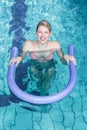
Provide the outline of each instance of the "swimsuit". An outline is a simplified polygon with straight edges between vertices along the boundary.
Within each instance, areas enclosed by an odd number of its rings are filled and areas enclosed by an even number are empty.
[[[38,61],[43,60],[41,61],[45,60],[49,60],[53,59],[53,54],[51,54],[47,57],[46,58],[42,57],[39,58],[35,56],[33,52],[31,52],[30,55],[31,58],[35,60],[40,60]]]
[[[53,59],[52,59],[48,61],[49,60],[42,61],[31,59],[30,62],[30,67],[33,67],[35,69],[41,70],[45,69],[46,70],[52,67],[55,67],[55,63]]]

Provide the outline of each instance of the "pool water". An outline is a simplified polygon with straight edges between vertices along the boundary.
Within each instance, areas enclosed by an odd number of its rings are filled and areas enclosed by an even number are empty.
[[[87,46],[86,42],[87,38],[87,17],[86,19],[87,13],[87,0],[50,0],[46,1],[42,0],[1,0],[0,5],[0,130],[87,130],[87,72],[87,66],[86,68],[87,60],[86,56],[87,54]],[[77,60],[77,67],[76,65],[77,73],[77,81],[75,87],[70,95],[60,101],[51,104],[45,105],[35,105],[26,103],[20,100],[11,92],[10,93],[9,87],[7,83],[7,77],[8,65],[10,57],[11,48],[14,46],[18,47],[20,54],[24,41],[27,39],[31,39],[36,40],[35,32],[36,26],[38,22],[43,19],[48,20],[52,26],[52,30],[53,34],[50,40],[55,40],[59,41],[62,47],[64,52],[67,53],[68,51],[68,45],[73,44],[75,48],[75,56]],[[58,72],[54,83],[52,82],[53,87],[49,90],[51,94],[62,90],[67,83],[69,79],[69,75],[68,66],[62,64],[55,54],[55,59],[58,60],[57,69]],[[30,78],[27,79],[26,73],[27,71],[27,66],[26,62],[27,60],[27,56],[23,63],[17,68],[16,77],[16,81],[18,85],[22,90],[26,91],[26,84],[28,84],[27,89],[31,89],[35,85],[34,81],[31,85]],[[24,71],[19,71],[22,69]]]

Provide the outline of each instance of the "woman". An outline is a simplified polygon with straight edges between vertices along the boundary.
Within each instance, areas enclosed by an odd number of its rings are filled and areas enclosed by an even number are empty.
[[[55,75],[55,63],[53,57],[54,52],[58,52],[57,53],[60,59],[63,63],[67,63],[68,65],[69,61],[72,61],[76,66],[76,59],[74,57],[63,53],[62,49],[60,45],[57,41],[49,41],[50,36],[52,35],[51,26],[48,22],[49,21],[43,20],[39,22],[36,29],[36,35],[38,39],[39,40],[34,41],[30,40],[27,40],[24,44],[22,51],[22,54],[19,56],[11,59],[10,64],[11,65],[15,63],[15,61],[17,66],[22,60],[23,60],[27,53],[29,53],[30,58],[31,56],[29,71],[31,75],[35,77],[38,81],[37,83],[37,87],[38,87],[40,91],[40,95],[47,95],[49,87],[50,87],[50,82]]]

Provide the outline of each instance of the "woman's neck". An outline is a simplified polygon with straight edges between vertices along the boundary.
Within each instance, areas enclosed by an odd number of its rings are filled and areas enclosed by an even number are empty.
[[[43,48],[43,49],[47,48],[48,44],[48,41],[44,43],[42,43],[38,41],[38,46],[37,44],[38,48]]]

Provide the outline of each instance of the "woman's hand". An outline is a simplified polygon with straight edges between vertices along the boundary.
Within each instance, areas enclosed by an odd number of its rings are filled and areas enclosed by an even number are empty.
[[[10,60],[9,65],[14,65],[12,64],[16,63],[16,67],[22,60],[22,57],[18,57],[20,56],[16,57],[15,57]]]
[[[76,60],[74,56],[69,55],[65,54],[67,55],[64,55],[64,58],[66,61],[68,65],[70,60],[71,61],[76,65]]]

